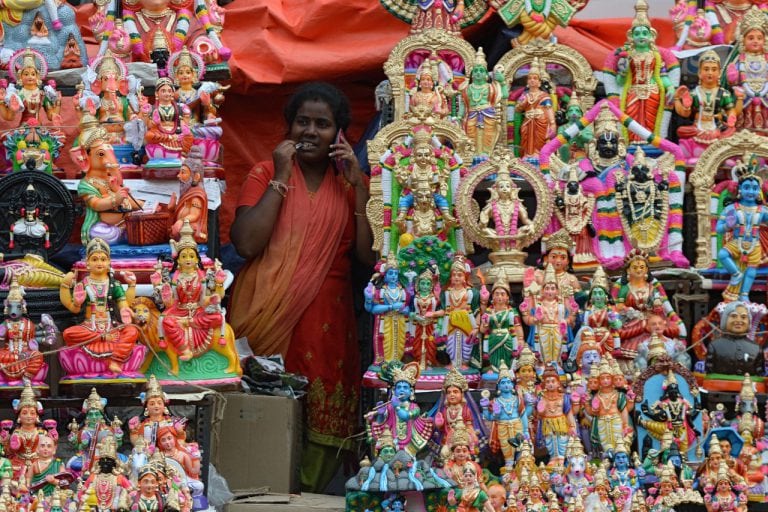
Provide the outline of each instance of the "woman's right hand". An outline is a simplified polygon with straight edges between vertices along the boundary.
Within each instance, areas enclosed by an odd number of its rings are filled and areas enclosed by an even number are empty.
[[[284,140],[277,145],[273,151],[273,160],[275,171],[275,179],[286,184],[291,175],[294,161],[296,156],[296,142],[291,140]]]

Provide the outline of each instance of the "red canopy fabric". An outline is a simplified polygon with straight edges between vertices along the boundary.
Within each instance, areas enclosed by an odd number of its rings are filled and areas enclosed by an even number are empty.
[[[273,0],[236,0],[226,6],[226,18],[222,40],[232,49],[233,57],[229,62],[232,74],[231,88],[220,114],[223,119],[226,179],[228,187],[221,212],[221,233],[223,243],[229,240],[228,232],[240,186],[254,162],[271,158],[271,152],[285,132],[281,109],[297,84],[311,80],[324,80],[336,84],[349,96],[353,111],[353,122],[348,135],[353,142],[359,138],[369,120],[375,115],[374,88],[384,77],[382,67],[391,49],[409,33],[409,26],[391,15],[375,0],[325,0],[277,2]],[[569,28],[556,30],[559,41],[581,51],[595,69],[600,69],[607,53],[624,43],[631,19],[574,21]],[[464,36],[476,46],[492,38],[502,25],[494,14],[489,13],[480,23],[464,31]],[[668,46],[674,43],[671,21],[667,20],[652,20],[659,33],[658,45]],[[92,54],[96,48],[86,21],[93,9],[92,4],[78,7],[78,18]],[[66,100],[64,107],[65,124],[76,125],[74,110]],[[77,129],[68,129],[68,142],[74,139]],[[74,166],[66,155],[61,164],[66,167]]]

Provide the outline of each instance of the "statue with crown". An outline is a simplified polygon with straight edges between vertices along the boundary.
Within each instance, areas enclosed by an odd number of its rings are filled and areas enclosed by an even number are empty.
[[[145,372],[155,375],[161,384],[177,387],[190,382],[219,387],[231,387],[239,382],[242,372],[234,344],[234,335],[231,327],[224,319],[225,312],[221,305],[225,283],[229,275],[216,260],[210,268],[204,269],[189,220],[185,219],[178,241],[170,240],[173,262],[170,272],[154,271],[150,277],[157,301],[159,315],[151,320],[157,324],[156,334],[148,329],[146,343],[153,347],[153,356],[146,361],[143,367]],[[149,314],[158,314],[156,309]]]

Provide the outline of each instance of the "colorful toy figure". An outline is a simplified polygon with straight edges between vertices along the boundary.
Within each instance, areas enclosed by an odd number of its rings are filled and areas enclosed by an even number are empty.
[[[143,438],[148,446],[154,446],[156,442],[157,432],[161,425],[172,424],[179,424],[182,428],[186,420],[181,418],[176,418],[171,416],[167,406],[168,399],[154,374],[149,376],[145,391],[141,393],[140,398],[144,409],[141,416],[132,417],[128,422],[131,443],[136,445],[139,438]]]
[[[423,0],[416,1],[404,0],[379,0],[385,9],[404,22],[411,24],[410,34],[419,34],[431,29],[437,29],[460,37],[460,29],[472,25],[481,19],[488,9],[488,2],[484,0],[454,0],[438,2],[434,2]]]
[[[689,370],[691,366],[691,359],[687,352],[685,344],[678,339],[666,337],[663,332],[667,329],[667,321],[665,317],[655,313],[650,313],[646,319],[646,329],[648,332],[648,336],[637,344],[636,356],[633,360],[635,366],[638,370],[642,371],[652,365],[654,360],[660,355],[665,354],[672,358],[672,360],[682,365]],[[626,345],[621,348],[623,353],[626,349]]]
[[[196,242],[205,244],[208,240],[208,198],[203,184],[204,170],[200,149],[195,145],[184,159],[177,177],[180,183],[180,189],[178,199],[173,195],[168,209],[173,211],[174,221],[171,227],[171,238],[179,241],[185,220],[189,222],[193,230],[193,237]]]
[[[597,368],[598,382],[598,389],[585,405],[585,410],[592,418],[591,439],[593,448],[593,452],[605,454],[615,451],[617,445],[625,440],[631,441],[633,429],[630,424],[629,411],[626,393],[616,388],[614,381],[610,355],[605,355]]]
[[[49,436],[41,436],[38,442],[37,453],[37,457],[28,468],[23,486],[32,494],[42,491],[43,495],[47,497],[52,495],[58,488],[68,486],[75,478],[73,474],[66,472],[64,464],[60,459],[55,457],[57,442]]]
[[[86,414],[83,425],[79,426],[74,418],[69,426],[70,433],[68,437],[69,442],[74,447],[76,454],[67,461],[67,469],[77,475],[88,474],[92,471],[97,457],[96,447],[101,440],[108,435],[112,435],[117,443],[122,443],[123,437],[122,424],[117,417],[108,425],[105,420],[105,410],[107,399],[100,397],[95,388],[92,388],[89,396],[83,401],[82,412]]]
[[[618,316],[613,305],[613,300],[610,294],[611,285],[605,272],[599,265],[592,278],[589,294],[582,317],[582,325],[590,327],[594,335],[595,340],[600,346],[602,352],[613,353],[620,348],[620,339],[617,331],[621,326],[621,321]]]
[[[721,235],[732,233],[731,239],[718,251],[718,261],[732,276],[723,296],[726,301],[739,300],[749,302],[749,293],[756,278],[758,265],[762,262],[763,255],[760,239],[760,227],[768,223],[768,208],[763,205],[762,178],[757,174],[758,166],[751,158],[745,156],[742,162],[733,168],[733,178],[738,181],[738,193],[736,202],[725,207],[720,215],[715,228],[717,233]]]
[[[538,422],[538,435],[542,436],[550,458],[550,465],[560,465],[564,463],[569,438],[576,436],[576,424],[571,409],[570,396],[565,392],[555,365],[547,364],[542,376],[543,382],[543,388],[539,393],[538,401],[536,405],[536,415]]]
[[[686,152],[689,162],[694,163],[706,147],[714,141],[727,137],[734,133],[736,120],[743,106],[742,101],[735,101],[731,93],[719,85],[721,70],[721,59],[715,51],[709,50],[700,55],[698,62],[698,71],[699,83],[692,91],[686,86],[680,86],[675,93],[674,105],[675,111],[679,116],[694,120],[691,125],[678,127],[677,132],[681,146]]]
[[[448,503],[457,507],[457,512],[483,512],[487,510],[486,505],[490,506],[489,499],[487,493],[481,489],[478,479],[478,473],[474,464],[470,462],[464,465],[461,486],[457,491],[449,490]]]
[[[671,102],[680,77],[678,61],[669,50],[657,47],[655,43],[657,32],[651,25],[648,16],[648,0],[637,0],[635,4],[635,17],[627,34],[627,43],[607,57],[604,68],[611,80],[606,80],[606,89],[609,95],[619,100],[621,110],[631,117],[643,127],[657,136],[665,137],[668,121],[664,119],[665,104]],[[629,140],[637,142],[643,140],[632,133]]]
[[[458,368],[467,369],[471,366],[480,366],[480,358],[476,349],[477,327],[475,317],[473,313],[478,304],[478,292],[469,285],[469,275],[470,269],[463,256],[457,254],[451,267],[449,283],[443,294],[443,304],[446,315],[443,319],[441,334],[446,337],[446,349],[453,365]]]
[[[537,39],[542,40],[548,40],[557,26],[565,27],[576,13],[587,5],[588,0],[553,0],[549,2],[525,2],[517,0],[491,0],[490,4],[506,24],[510,27],[522,25],[523,31],[516,41],[521,45],[527,44]]]
[[[597,201],[597,191],[587,191],[582,184],[579,174],[578,164],[567,165],[567,178],[559,180],[554,212],[559,224],[572,239],[573,253],[573,264],[581,269],[594,268],[598,263],[594,248],[593,239],[596,234],[593,224],[593,215]],[[591,189],[599,180],[587,178]],[[547,245],[550,250],[552,249],[549,239]]]
[[[768,123],[763,112],[768,105],[768,96],[766,96],[766,85],[768,81],[768,52],[766,51],[765,40],[768,33],[768,24],[765,13],[756,6],[752,6],[744,15],[738,27],[738,43],[734,51],[736,54],[734,62],[728,65],[726,72],[727,81],[733,88],[737,102],[744,101],[744,106],[735,126],[739,129],[744,129],[764,135],[768,132]]]
[[[194,140],[190,127],[190,118],[191,114],[187,105],[176,100],[174,84],[170,78],[159,78],[155,87],[155,104],[147,118],[147,131],[145,137],[145,147],[149,160],[149,164],[160,161],[172,161],[177,162],[188,154]]]
[[[376,317],[376,322],[374,340],[374,364],[379,365],[385,362],[401,361],[404,354],[407,331],[406,324],[409,312],[408,297],[405,289],[400,282],[399,268],[394,254],[390,254],[389,258],[381,264],[380,269],[373,277],[364,291],[365,309]],[[375,287],[374,282],[380,275],[384,278],[380,287]]]
[[[746,512],[748,509],[745,488],[743,484],[732,485],[729,475],[729,470],[727,464],[721,460],[716,476],[710,479],[704,489],[705,493],[704,501],[707,512]]]
[[[488,359],[490,374],[498,373],[502,365],[509,369],[512,365],[514,356],[518,354],[524,341],[523,332],[519,315],[511,302],[509,281],[503,268],[497,275],[491,291],[491,305],[480,315],[479,332],[483,337],[483,353]],[[483,288],[481,292],[481,304],[484,296],[487,303],[487,289]]]
[[[513,375],[503,361],[498,372],[497,395],[491,402],[484,396],[480,402],[485,420],[492,423],[490,442],[491,450],[496,452],[501,451],[504,457],[506,473],[511,471],[514,465],[516,448],[515,444],[519,441],[518,436],[525,438],[529,436],[529,423],[528,418],[532,410],[520,397],[515,389]]]
[[[519,197],[519,188],[512,180],[507,169],[501,168],[491,189],[491,199],[480,212],[479,223],[486,226],[484,230],[488,236],[495,240],[498,245],[498,250],[512,250],[517,249],[517,242],[519,238],[530,235],[533,228],[532,222],[522,201]]]
[[[16,84],[8,85],[6,81],[0,82],[0,114],[7,121],[12,121],[20,114],[19,126],[25,123],[42,125],[44,113],[52,124],[58,126],[62,124],[60,115],[61,103],[61,93],[55,89],[55,82],[49,81],[45,86],[41,86],[47,75],[48,66],[44,57],[37,51],[27,48],[14,53],[8,65],[10,77]]]
[[[49,315],[43,314],[41,318],[40,329],[36,334],[36,325],[27,317],[27,305],[24,297],[25,293],[23,288],[19,285],[17,276],[13,274],[8,292],[4,301],[4,321],[0,328],[0,338],[4,343],[0,350],[0,381],[5,386],[21,385],[23,379],[27,379],[36,387],[47,387],[45,381],[48,371],[48,367],[39,348],[40,343],[50,346],[54,343],[58,330]]]
[[[549,92],[543,87],[548,80],[545,63],[540,62],[535,56],[528,71],[525,91],[519,99],[515,107],[516,112],[523,114],[523,120],[520,127],[520,149],[519,153],[522,158],[537,158],[540,150],[547,141],[554,137],[556,128],[554,110]]]
[[[443,118],[451,112],[446,95],[453,89],[445,89],[451,86],[450,80],[454,77],[452,72],[437,54],[433,53],[420,64],[415,74],[415,87],[408,93],[409,109],[414,111],[417,107],[426,106],[438,117]]]
[[[99,442],[97,447],[98,455],[95,469],[85,481],[82,488],[78,493],[78,502],[92,504],[99,510],[118,510],[125,507],[128,502],[128,493],[133,490],[133,486],[123,474],[115,470],[118,463],[115,438],[108,435]]]
[[[396,436],[395,441],[397,450],[404,450],[414,456],[425,448],[432,435],[434,426],[432,419],[421,416],[420,408],[413,399],[414,387],[419,375],[419,368],[418,363],[413,362],[405,365],[394,363],[382,372],[382,379],[390,383],[393,387],[390,401],[383,403],[378,403],[374,410],[368,413],[365,417],[367,423],[366,428],[369,440],[373,443],[378,443],[379,439],[388,431],[390,438],[394,432]]]
[[[144,358],[146,347],[137,344],[139,331],[131,322],[132,318],[128,303],[133,299],[136,279],[132,272],[122,273],[129,284],[126,292],[111,272],[110,246],[103,239],[93,238],[86,247],[86,260],[87,276],[80,282],[76,284],[74,272],[67,273],[60,287],[60,301],[73,315],[85,310],[85,319],[81,324],[72,326],[62,332],[67,349],[59,353],[59,359],[65,371],[64,380],[92,375],[115,378],[122,375],[129,378],[140,378],[138,370]],[[116,310],[119,317],[114,316]]]
[[[450,455],[448,460],[445,464],[445,470],[449,477],[455,481],[460,487],[463,483],[462,480],[464,469],[467,464],[475,464],[476,475],[482,475],[482,469],[478,463],[473,460],[473,442],[470,435],[468,430],[462,426],[454,431],[449,444],[445,446],[450,448]],[[481,487],[485,488],[484,484],[480,482]]]
[[[501,134],[503,128],[499,109],[501,101],[508,96],[507,86],[502,73],[502,69],[497,66],[493,72],[493,78],[489,82],[489,75],[487,63],[482,48],[478,48],[474,64],[470,72],[470,79],[462,85],[461,92],[466,111],[464,115],[463,126],[467,135],[475,144],[475,153],[481,159],[485,159],[492,153]]]
[[[759,344],[755,341],[752,329],[753,314],[750,308],[750,304],[739,301],[723,304],[720,320],[720,333],[705,345],[706,358],[704,368],[708,374],[742,375],[746,373],[753,375],[762,375],[765,371],[763,351]]]
[[[571,266],[572,261],[571,250],[574,244],[574,240],[571,233],[566,229],[561,229],[545,238],[546,250],[542,257],[542,268],[545,270],[537,269],[534,274],[537,284],[543,287],[546,270],[550,264],[553,268],[556,282],[561,297],[566,300],[571,297],[578,297],[581,293],[581,285],[578,279],[573,273]],[[524,285],[530,285],[529,280],[524,280]]]
[[[640,417],[639,422],[654,439],[661,440],[664,432],[671,431],[675,443],[680,447],[680,453],[687,453],[696,437],[693,421],[700,414],[701,406],[697,400],[692,404],[681,395],[675,374],[670,370],[663,384],[663,393],[657,402],[649,406],[648,402],[644,401],[641,405],[642,413],[648,418]]]
[[[450,446],[453,434],[456,429],[465,429],[470,441],[470,452],[476,454],[480,447],[480,439],[485,440],[487,437],[484,424],[481,417],[479,408],[472,397],[468,392],[468,384],[466,378],[453,366],[446,375],[444,380],[442,393],[435,406],[429,415],[434,418],[434,424],[436,428],[436,441],[441,444]]]
[[[570,145],[564,145],[558,152],[561,159],[564,163],[573,163],[586,157],[586,150],[588,145],[594,138],[594,127],[588,126],[583,129],[574,137],[570,141]],[[584,114],[581,98],[579,98],[576,90],[572,90],[565,111],[565,123],[558,128],[558,134],[562,134],[570,124],[578,122]]]

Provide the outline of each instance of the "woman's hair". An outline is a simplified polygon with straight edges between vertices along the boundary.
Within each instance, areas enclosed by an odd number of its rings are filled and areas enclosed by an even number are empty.
[[[351,118],[351,111],[348,99],[343,92],[331,84],[324,82],[310,82],[300,86],[295,92],[286,105],[284,109],[284,118],[289,128],[291,126],[297,114],[299,108],[307,101],[321,101],[327,104],[330,108],[337,128],[344,130],[348,128]]]

